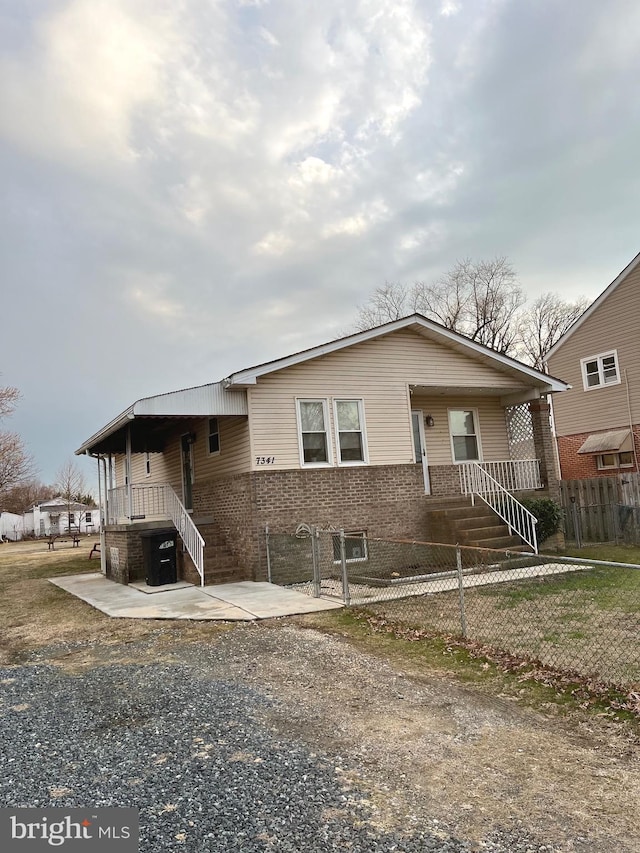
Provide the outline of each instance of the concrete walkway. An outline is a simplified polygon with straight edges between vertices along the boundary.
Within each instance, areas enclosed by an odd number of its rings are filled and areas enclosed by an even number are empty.
[[[143,583],[127,585],[119,584],[106,578],[100,573],[91,573],[51,578],[50,582],[112,617],[147,619],[179,619],[204,620],[244,621],[301,614],[339,608],[344,606],[338,602],[312,598],[300,592],[266,583],[243,582],[199,587],[182,582],[164,586],[150,587]]]

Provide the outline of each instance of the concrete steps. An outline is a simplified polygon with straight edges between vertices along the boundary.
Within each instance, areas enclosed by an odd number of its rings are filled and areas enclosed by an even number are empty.
[[[509,549],[524,551],[531,549],[516,535],[510,534],[508,526],[485,504],[472,505],[470,498],[463,498],[428,510],[429,538],[434,541],[473,547],[504,550]]]

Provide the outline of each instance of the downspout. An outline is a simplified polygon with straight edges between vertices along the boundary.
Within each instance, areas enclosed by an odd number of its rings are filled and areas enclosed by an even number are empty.
[[[638,457],[636,449],[635,439],[633,427],[633,422],[630,398],[630,391],[626,367],[624,371],[625,380],[626,394],[629,424],[631,435],[635,469],[638,473]]]

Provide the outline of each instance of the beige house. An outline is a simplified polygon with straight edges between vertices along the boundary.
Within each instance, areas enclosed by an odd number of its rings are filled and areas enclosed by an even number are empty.
[[[77,452],[98,456],[108,521],[103,552],[106,574],[124,582],[144,576],[143,545],[157,527],[178,533],[178,574],[201,583],[264,578],[266,570],[264,551],[265,529],[292,533],[300,523],[349,532],[353,537],[453,541],[461,537],[459,521],[473,500],[484,508],[475,527],[483,527],[487,545],[525,541],[535,549],[535,527],[513,493],[531,492],[556,494],[557,484],[546,394],[566,390],[565,383],[492,351],[421,316],[415,315],[233,374],[220,382],[139,400],[85,442]],[[475,541],[469,528],[465,541]]]
[[[640,253],[630,263],[579,318],[548,353],[547,364],[550,373],[563,376],[572,386],[568,392],[553,398],[553,411],[561,470],[563,479],[578,479],[637,471],[640,446],[640,338],[638,328],[640,317]]]

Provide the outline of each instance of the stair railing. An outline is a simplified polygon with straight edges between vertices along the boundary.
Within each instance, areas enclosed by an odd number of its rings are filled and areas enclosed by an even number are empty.
[[[165,492],[165,504],[168,514],[183,542],[200,577],[200,585],[205,586],[204,571],[204,539],[187,510],[170,484],[164,484]]]
[[[508,526],[510,533],[514,532],[533,549],[534,553],[538,554],[538,548],[536,528],[537,520],[534,515],[495,479],[478,462],[471,462],[460,465],[460,479],[462,493],[470,495],[474,506],[476,495],[497,514]]]

